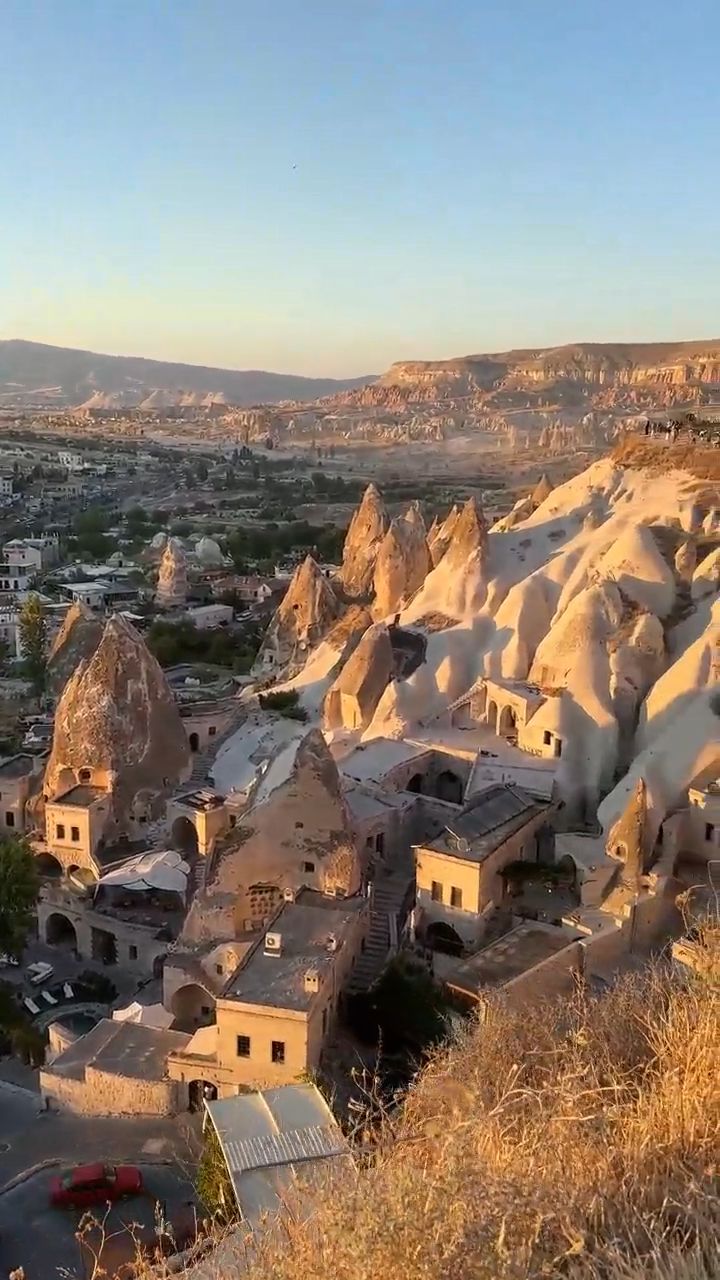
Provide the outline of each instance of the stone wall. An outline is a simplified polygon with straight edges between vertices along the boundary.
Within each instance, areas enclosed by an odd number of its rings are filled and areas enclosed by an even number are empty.
[[[132,1077],[110,1074],[88,1066],[83,1080],[69,1078],[46,1071],[40,1071],[40,1088],[43,1098],[48,1097],[58,1108],[89,1116],[167,1116],[175,1114],[185,1105],[186,1091],[173,1080],[145,1081]]]

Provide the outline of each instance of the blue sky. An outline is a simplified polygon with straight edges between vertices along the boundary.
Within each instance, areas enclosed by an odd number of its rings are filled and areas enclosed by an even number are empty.
[[[3,0],[0,39],[0,335],[201,363],[342,376],[380,371],[392,361],[583,340],[647,340],[720,336],[719,0],[624,0],[216,0]]]

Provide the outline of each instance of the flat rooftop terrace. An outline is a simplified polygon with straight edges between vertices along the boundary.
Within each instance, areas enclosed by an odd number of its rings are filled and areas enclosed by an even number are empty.
[[[537,922],[526,921],[452,969],[445,979],[448,986],[465,994],[478,995],[485,988],[496,988],[504,985],[562,950],[581,936],[579,932]]]
[[[0,778],[10,780],[14,780],[26,776],[32,772],[35,757],[28,754],[18,754],[6,760],[0,764]]]
[[[521,789],[507,784],[500,784],[485,791],[473,799],[468,807],[451,819],[443,832],[431,842],[418,846],[465,861],[482,862],[518,831],[538,816],[546,812],[549,806],[536,800]]]
[[[236,971],[223,990],[222,998],[252,1004],[305,1012],[311,1007],[317,993],[305,990],[305,974],[308,969],[316,969],[321,977],[335,964],[335,953],[328,950],[328,938],[333,934],[340,950],[354,921],[367,904],[366,898],[338,899],[306,891],[293,903],[285,904],[273,922],[270,931],[282,935],[282,951],[280,955],[265,954],[263,938]]]
[[[78,784],[57,798],[50,803],[69,807],[88,808],[95,802],[108,794],[104,789],[87,784]]]

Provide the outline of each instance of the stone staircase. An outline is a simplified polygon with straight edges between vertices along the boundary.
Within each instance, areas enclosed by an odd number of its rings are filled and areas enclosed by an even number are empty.
[[[235,732],[239,726],[247,718],[247,708],[245,704],[238,702],[234,708],[229,722],[222,734],[217,737],[202,751],[196,753],[193,758],[193,766],[190,778],[187,783],[183,785],[182,792],[200,787],[208,786],[208,775],[210,768],[220,749]]]
[[[414,876],[410,872],[393,870],[383,871],[380,867],[373,883],[370,917],[370,925],[364,952],[360,955],[348,985],[349,994],[365,993],[380,976],[389,958],[397,949],[398,933],[412,904],[414,888]]]

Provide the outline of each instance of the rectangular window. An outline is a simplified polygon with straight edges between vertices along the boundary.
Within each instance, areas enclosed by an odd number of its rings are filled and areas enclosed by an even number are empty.
[[[223,967],[221,964],[217,964],[216,967],[216,972],[218,976],[222,976],[223,972]]]
[[[216,735],[216,726],[209,726],[208,731],[208,736],[211,737]]]
[[[552,741],[552,736],[551,731],[545,730],[543,735],[543,739],[544,745],[550,745]]]
[[[130,944],[128,948],[129,960],[136,960],[138,956],[137,946]]]
[[[10,828],[14,827],[15,823],[15,814],[11,811],[7,811],[5,815],[5,820],[6,826]]]
[[[71,830],[71,840],[77,844],[80,840],[80,831],[78,827],[72,825]]]
[[[64,840],[65,836],[65,828],[63,824],[56,824],[56,838],[59,840]]]
[[[462,908],[462,889],[453,885],[451,888],[451,906],[460,909]]]
[[[441,882],[432,881],[431,890],[431,897],[433,901],[442,902],[443,899],[442,886]]]
[[[303,871],[306,873],[313,873],[315,870],[315,866],[314,862],[308,861],[303,862]]]
[[[706,841],[712,841],[714,836],[714,825],[709,823],[705,824],[705,837]]]
[[[237,1056],[246,1058],[250,1057],[251,1044],[250,1037],[243,1035],[238,1035],[236,1039],[237,1049]]]
[[[271,1052],[272,1062],[278,1064],[284,1064],[285,1060],[285,1042],[273,1040],[271,1043]]]

